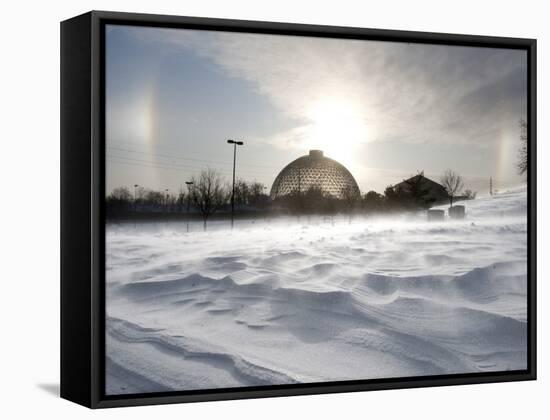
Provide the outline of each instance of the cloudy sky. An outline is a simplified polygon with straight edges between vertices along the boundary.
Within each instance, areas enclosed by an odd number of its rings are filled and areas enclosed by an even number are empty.
[[[107,193],[117,186],[140,186],[177,192],[187,179],[208,167],[216,168],[229,182],[232,168],[232,148],[225,141],[229,138],[245,141],[237,155],[237,177],[263,182],[269,189],[279,170],[291,161],[313,149],[320,149],[346,166],[353,173],[363,193],[373,189],[382,193],[386,185],[395,184],[421,170],[437,181],[446,169],[453,169],[463,175],[469,188],[483,192],[487,190],[489,177],[501,188],[520,184],[524,179],[516,174],[515,165],[519,143],[519,120],[526,117],[527,62],[525,51],[317,38],[123,26],[108,26],[106,44]]]

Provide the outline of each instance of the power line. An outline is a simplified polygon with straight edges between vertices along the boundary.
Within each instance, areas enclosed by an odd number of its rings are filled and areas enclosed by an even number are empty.
[[[146,164],[135,162],[122,161],[114,160],[111,158],[106,159],[113,163],[125,165],[136,167],[141,167],[155,169],[159,169],[171,171],[175,171],[189,174],[189,170],[183,168],[164,166],[160,165]],[[229,173],[220,171],[216,171],[221,175],[229,177],[230,175]]]
[[[112,154],[108,154],[106,158],[115,158],[121,160],[130,161],[140,163],[146,163],[156,165],[168,165],[172,167],[176,167],[184,169],[203,169],[205,166],[197,165],[183,164],[168,162],[162,162],[140,159],[130,157],[122,156]]]
[[[230,164],[230,162],[222,161],[208,160],[197,158],[187,157],[189,156],[174,155],[172,154],[168,155],[160,153],[155,153],[114,146],[108,146],[109,149],[126,152],[133,153],[145,154],[146,155],[163,157],[176,159],[179,160],[184,160],[220,164]],[[266,165],[247,163],[240,163],[240,165],[257,167],[261,168],[270,167],[277,169],[279,166],[270,165]],[[114,140],[109,141],[111,142],[118,143],[125,143],[132,144],[136,146],[145,147],[145,146],[138,143],[132,142],[126,142]],[[174,148],[170,148],[162,146],[156,146],[156,148],[170,150],[177,150]]]
[[[121,160],[155,165],[160,166],[166,166],[168,165],[172,168],[188,169],[193,170],[200,170],[204,169],[204,166],[167,162],[161,162],[139,159],[111,154],[106,157],[109,158],[115,158]],[[246,169],[238,172],[243,173],[252,176],[263,176],[274,177],[273,173],[265,171],[265,172],[256,171]],[[224,165],[228,166],[231,164],[227,163]]]
[[[151,156],[155,156],[162,157],[179,160],[183,160],[197,162],[211,163],[222,164],[228,164],[228,162],[220,161],[216,161],[200,159],[192,158],[185,158],[180,156],[174,155],[168,155],[157,153],[153,153],[135,150],[121,148],[113,146],[108,146],[109,150],[132,153],[141,154]]]
[[[169,166],[165,164],[156,164],[148,162],[140,162],[121,160],[117,157],[108,157],[107,160],[114,163],[134,166],[138,166],[147,168],[162,169],[171,170],[188,173],[190,169],[176,166]],[[228,175],[228,172],[218,171],[221,175]]]
[[[214,161],[205,160],[179,157],[167,155],[150,153],[112,147],[109,147],[109,149],[116,151],[135,153],[146,155],[152,157],[158,157],[163,159],[186,160],[199,163],[203,162],[207,164],[211,164],[231,166],[230,162]],[[245,172],[252,173],[262,174],[266,174],[271,173],[266,171],[260,171],[253,169],[245,169]],[[139,160],[139,159],[123,156],[118,156],[111,153],[111,156],[128,159]],[[192,166],[190,165],[185,165],[182,163],[177,163],[177,165],[186,166]],[[203,169],[203,166],[198,167]]]
[[[123,158],[116,156],[108,156],[107,160],[114,163],[119,164],[144,167],[146,168],[170,170],[189,173],[191,170],[204,169],[203,167],[199,168],[194,168],[184,167],[177,165],[172,165],[168,163],[157,163],[145,161],[141,161],[133,159],[127,158]],[[230,176],[232,175],[228,172],[217,170],[220,175]]]

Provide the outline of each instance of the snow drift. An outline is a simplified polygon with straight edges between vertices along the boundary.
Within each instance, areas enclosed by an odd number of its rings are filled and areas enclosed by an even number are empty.
[[[197,228],[188,233],[184,223],[108,225],[107,232],[107,336],[106,391],[110,394],[248,386],[525,369],[527,340],[526,309],[526,262],[527,256],[526,193],[524,188],[467,202],[467,220],[429,223],[422,217],[383,219],[343,218],[332,222],[322,218],[275,220],[240,221],[231,232],[224,223],[212,223],[206,233]]]

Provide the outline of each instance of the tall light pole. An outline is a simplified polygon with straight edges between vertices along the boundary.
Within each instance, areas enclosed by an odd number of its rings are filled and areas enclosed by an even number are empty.
[[[189,219],[190,201],[191,195],[190,190],[191,192],[191,186],[194,184],[193,181],[186,181],[185,183],[187,186],[188,191],[187,198],[187,232],[189,232]]]
[[[236,157],[236,149],[237,145],[243,146],[241,145],[245,144],[241,141],[237,141],[229,139],[227,141],[228,144],[233,144],[234,148],[233,172],[232,186],[231,205],[231,226],[233,229],[234,219],[234,203],[235,183],[235,179]]]
[[[133,207],[135,213],[137,206],[137,189],[139,186],[140,185],[136,184],[134,186],[134,200]]]

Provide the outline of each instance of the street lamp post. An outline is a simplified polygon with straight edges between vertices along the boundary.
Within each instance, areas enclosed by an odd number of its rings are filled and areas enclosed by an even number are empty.
[[[232,183],[231,207],[231,226],[233,229],[234,219],[234,203],[235,183],[235,179],[236,157],[236,146],[238,145],[242,146],[244,143],[241,141],[237,141],[229,139],[227,141],[228,144],[233,144],[234,148],[233,172]]]
[[[135,213],[137,206],[137,189],[139,186],[138,184],[134,184],[134,204],[133,202],[134,211]]]
[[[191,188],[191,186],[194,184],[193,181],[186,181],[185,183],[187,186],[188,191],[187,198],[187,232],[189,232],[189,218],[190,204],[191,192],[190,194]]]

